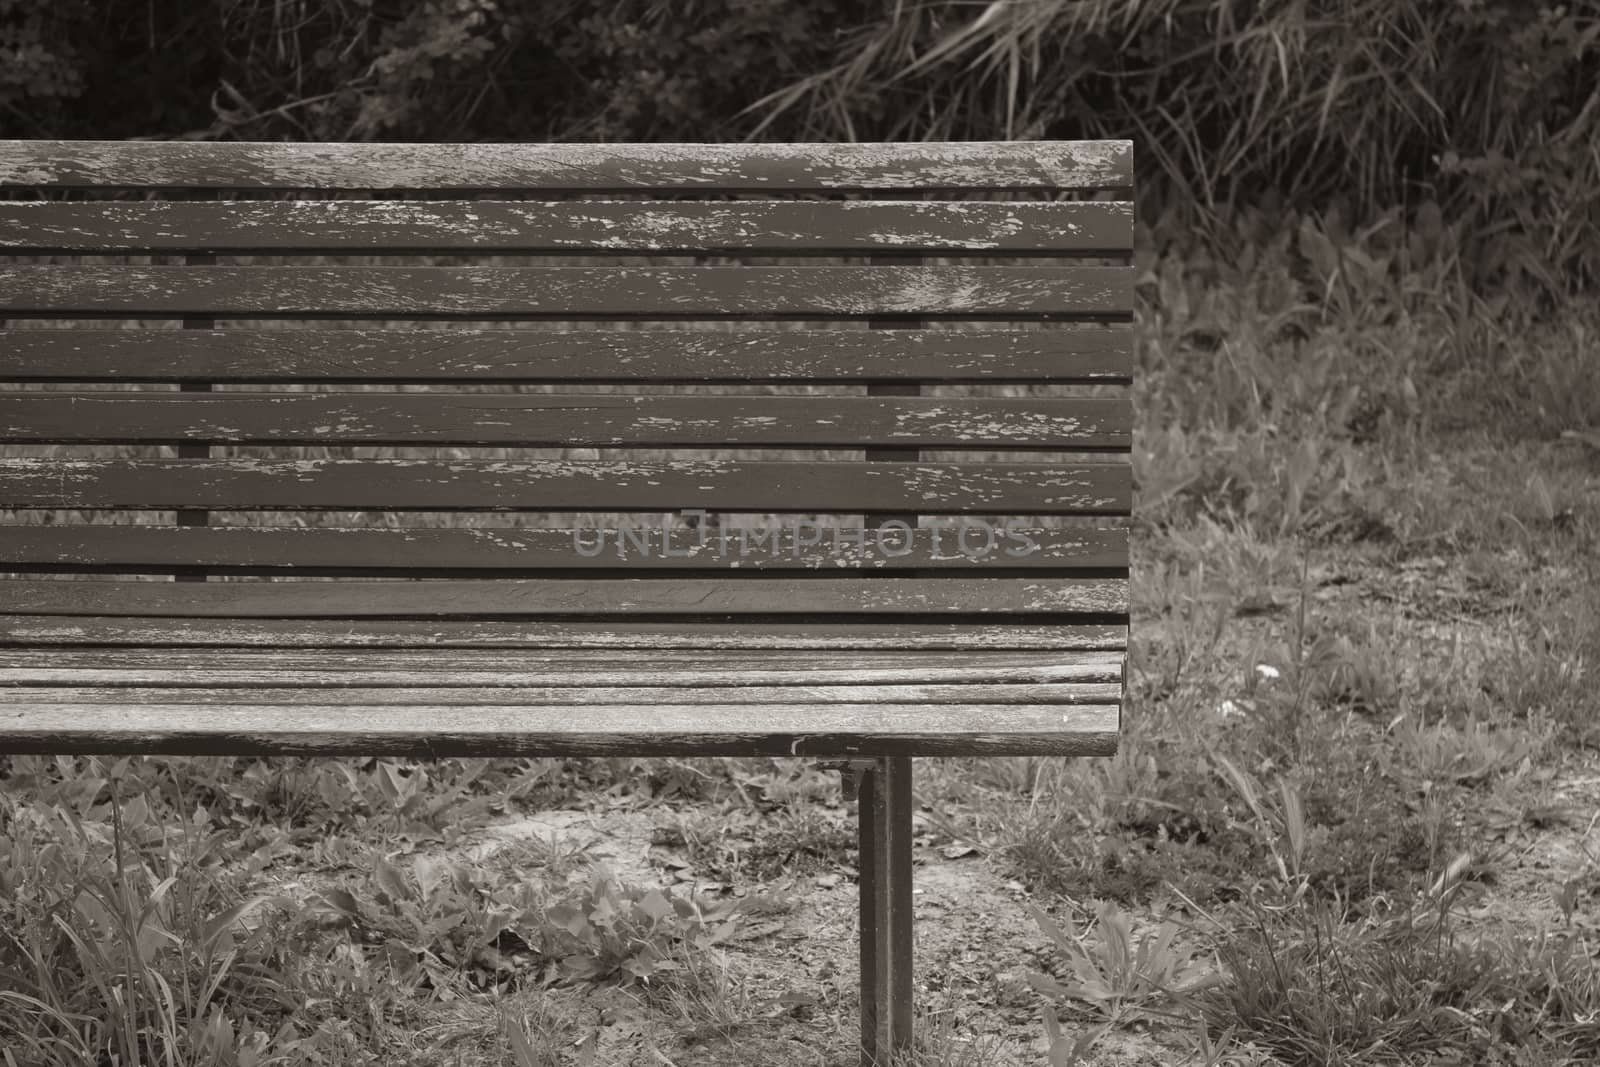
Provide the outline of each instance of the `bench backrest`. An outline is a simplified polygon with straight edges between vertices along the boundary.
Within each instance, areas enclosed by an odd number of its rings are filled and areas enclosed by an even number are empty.
[[[1126,525],[1130,504],[1131,148],[1124,142],[849,145],[401,145],[1,142],[0,155],[0,447],[1,642],[546,645],[572,641],[718,647],[1124,648],[1128,607]]]

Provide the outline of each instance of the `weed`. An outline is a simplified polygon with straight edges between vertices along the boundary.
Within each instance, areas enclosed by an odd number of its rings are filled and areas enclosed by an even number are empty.
[[[720,950],[679,940],[671,957],[674,968],[660,973],[650,996],[656,1002],[662,1004],[687,1044],[706,1043],[713,1039],[728,1042],[762,1017],[745,983],[735,980],[728,959]]]
[[[221,843],[200,814],[170,834],[141,796],[122,803],[116,780],[81,794],[80,811],[36,804],[11,815],[9,832],[0,840],[0,938],[0,1047],[22,1051],[25,1063],[73,1065],[112,1056],[116,1062],[250,1067],[288,1048],[295,1034],[287,1012],[292,999],[259,915],[277,905],[270,896],[238,897],[205,873],[204,862]]]
[[[1492,1050],[1517,1047],[1578,1062],[1591,1055],[1600,1033],[1592,1014],[1600,1004],[1600,986],[1582,940],[1456,934],[1448,920],[1448,887],[1415,914],[1403,914],[1395,920],[1357,927],[1333,904],[1316,900],[1278,914],[1257,910],[1255,931],[1230,937],[1221,948],[1230,983],[1206,993],[1203,1002],[1212,1025],[1232,1025],[1281,1058],[1294,1062],[1355,1064],[1408,1062],[1414,1057],[1449,1054],[1488,1063]]]
[[[1395,747],[1395,758],[1409,774],[1418,778],[1424,792],[1438,786],[1477,786],[1509,772],[1540,753],[1548,741],[1548,735],[1524,729],[1491,726],[1470,715],[1462,726],[1441,723],[1426,725],[1408,716],[1395,723],[1390,731]]]
[[[594,981],[613,979],[650,988],[653,979],[666,979],[686,972],[678,957],[679,951],[709,951],[730,936],[737,921],[734,903],[723,903],[707,908],[695,901],[656,889],[644,889],[620,884],[605,867],[597,867],[586,892],[546,907],[537,934],[539,955],[558,962],[562,974],[571,980]]]
[[[1307,888],[1305,865],[1310,841],[1304,808],[1297,790],[1287,779],[1279,777],[1276,794],[1279,803],[1269,815],[1266,794],[1252,776],[1241,770],[1225,757],[1215,755],[1214,759],[1223,776],[1247,806],[1252,817],[1251,826],[1271,854],[1282,890],[1291,900],[1300,897]]]
[[[1095,1044],[1111,1028],[1108,1023],[1070,1036],[1064,1032],[1052,1006],[1047,1005],[1043,1010],[1042,1017],[1047,1039],[1047,1059],[1050,1067],[1078,1067],[1089,1062],[1085,1059]]]
[[[1068,934],[1040,908],[1029,907],[1070,977],[1065,981],[1037,972],[1028,977],[1036,989],[1054,999],[1069,999],[1087,1003],[1114,1024],[1128,1016],[1170,1012],[1172,1008],[1191,1008],[1194,995],[1218,983],[1219,975],[1178,942],[1178,925],[1167,921],[1152,931],[1135,937],[1129,916],[1113,905],[1102,905],[1094,921],[1095,937],[1090,948]]]
[[[1238,1042],[1232,1029],[1224,1031],[1214,1041],[1205,1023],[1202,1019],[1194,1030],[1189,1056],[1180,1063],[1185,1065],[1192,1064],[1196,1067],[1272,1067],[1274,1061],[1267,1052],[1248,1042]]]
[[[726,883],[766,882],[785,875],[800,875],[851,864],[857,844],[854,832],[839,816],[812,806],[793,805],[758,816],[680,820],[676,826],[660,829],[655,836],[656,843],[682,848],[690,868],[699,875]]]

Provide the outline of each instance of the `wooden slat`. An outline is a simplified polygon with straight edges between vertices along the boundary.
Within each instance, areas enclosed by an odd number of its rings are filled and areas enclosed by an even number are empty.
[[[895,509],[944,514],[1056,514],[1127,515],[1131,502],[1131,476],[1128,463],[1040,464],[894,464],[733,461],[586,461],[384,460],[134,459],[90,460],[29,458],[0,460],[0,507],[24,508],[399,509],[665,510],[702,509],[751,512],[860,512]]]
[[[212,704],[218,706],[253,703],[295,705],[336,702],[360,705],[541,706],[713,704],[734,701],[743,704],[923,703],[928,704],[1115,704],[1121,697],[1121,684],[1114,682],[1063,685],[1051,683],[1018,684],[788,685],[768,686],[756,684],[716,687],[655,687],[600,684],[555,687],[473,686],[445,687],[381,687],[357,686],[294,688],[271,686],[239,686],[221,682],[215,685],[118,687],[28,686],[0,688],[0,707],[12,704]]]
[[[634,539],[593,529],[455,528],[214,527],[203,529],[157,526],[50,524],[0,527],[0,569],[25,563],[44,566],[165,568],[176,564],[265,570],[284,567],[461,570],[638,568],[659,569],[838,570],[861,567],[878,570],[989,568],[1127,568],[1128,558],[1126,529],[1007,529],[987,526],[925,528],[879,541],[876,531],[787,527],[747,531],[666,529]]]
[[[182,332],[166,330],[0,329],[0,381],[410,382],[804,382],[809,384],[887,380],[942,382],[1128,382],[1132,371],[1132,335],[1124,325],[1032,330],[909,330],[892,334],[857,330],[771,330],[711,331],[663,328],[646,330],[479,330],[455,328],[372,330],[226,330]]]
[[[0,581],[0,613],[57,615],[117,615],[185,617],[303,617],[543,615],[680,615],[849,613],[854,614],[983,614],[1052,613],[1124,615],[1128,612],[1128,581],[1121,579],[1028,578],[852,579],[569,579],[202,583],[92,582],[16,579]]]
[[[800,144],[364,144],[71,141],[0,141],[0,186],[215,188],[251,188],[634,191],[656,189],[712,192],[733,190],[1088,189],[1131,186],[1133,174],[1130,141]]]
[[[945,650],[1126,650],[1129,636],[1126,624],[1040,623],[998,620],[987,623],[857,619],[850,622],[765,618],[758,625],[655,621],[475,620],[274,619],[232,620],[86,616],[70,617],[16,614],[0,616],[0,648],[70,649],[76,647],[123,650],[145,647],[194,647],[247,649],[334,648],[517,649],[586,648],[629,651],[670,649]]]
[[[932,684],[1070,684],[1118,681],[1124,656],[1120,651],[1048,651],[838,650],[824,658],[811,651],[784,648],[748,650],[658,649],[645,660],[620,659],[612,649],[574,648],[540,650],[468,649],[238,649],[146,647],[125,650],[110,658],[98,650],[0,649],[0,686],[163,686],[390,687],[515,686],[546,687],[606,685],[664,687]]]
[[[219,266],[206,268],[118,266],[0,266],[0,315],[141,318],[204,316],[219,318],[620,318],[783,319],[888,316],[951,317],[1128,316],[1132,309],[1132,268],[1100,266],[904,267],[603,267]]]
[[[1109,755],[1115,753],[1119,716],[1117,705],[1015,704],[941,705],[933,709],[920,703],[638,705],[450,706],[236,704],[219,706],[178,703],[133,705],[35,703],[0,706],[0,753],[109,753],[470,756],[654,755],[848,755],[884,752],[927,755]]]
[[[237,202],[151,201],[109,203],[0,201],[0,251],[30,254],[106,254],[186,252],[296,254],[584,253],[590,254],[861,254],[887,250],[933,254],[1126,254],[1132,250],[1133,205],[1113,202],[765,201],[727,202],[520,202],[297,201]]]
[[[1131,443],[1131,409],[1123,399],[1078,397],[896,398],[861,396],[797,396],[557,394],[549,395],[314,393],[113,393],[105,392],[0,393],[0,439],[18,443],[154,443],[181,441],[300,444],[507,445],[526,447],[851,447],[874,444],[947,448],[1090,450],[1127,449]]]

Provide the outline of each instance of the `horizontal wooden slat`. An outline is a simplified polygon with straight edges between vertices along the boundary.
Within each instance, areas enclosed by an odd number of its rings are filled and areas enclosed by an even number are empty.
[[[150,201],[108,203],[0,201],[0,251],[31,254],[205,253],[330,254],[418,253],[751,254],[863,254],[888,251],[911,254],[1114,254],[1132,251],[1133,205],[1113,202],[765,201],[727,202],[556,202],[258,201],[254,202]]]
[[[1128,643],[1127,625],[1073,623],[876,621],[869,617],[846,622],[771,618],[736,624],[618,620],[599,622],[572,621],[308,619],[225,620],[134,617],[67,617],[17,614],[0,616],[0,648],[44,648],[52,651],[77,647],[119,650],[144,647],[185,647],[267,649],[474,648],[648,650],[670,649],[947,650],[1124,650]]]
[[[1128,582],[1121,579],[1030,578],[840,579],[835,578],[743,580],[687,579],[571,579],[553,579],[204,583],[55,581],[18,579],[0,581],[0,613],[52,615],[150,615],[174,617],[304,617],[542,615],[680,615],[849,613],[854,614],[971,614],[1062,613],[1124,615],[1128,612]]]
[[[110,657],[98,650],[0,649],[0,686],[270,686],[294,688],[337,687],[567,686],[736,687],[751,685],[1070,684],[1119,681],[1123,654],[1118,651],[1056,651],[838,650],[826,657],[788,648],[745,650],[658,649],[642,660],[622,658],[612,649],[570,648],[538,651],[491,649],[236,649],[148,647],[124,650]]]
[[[254,568],[532,569],[583,568],[810,570],[861,568],[880,570],[1016,567],[1033,568],[1127,568],[1128,559],[1126,529],[1013,529],[981,525],[890,531],[807,528],[666,530],[626,537],[619,529],[409,528],[91,526],[54,524],[0,527],[0,569],[21,564],[93,567],[169,567],[175,565]]]
[[[923,703],[928,704],[1115,704],[1121,697],[1121,685],[1110,682],[1062,685],[1049,683],[1017,684],[785,685],[770,686],[754,684],[731,687],[654,687],[601,684],[553,687],[462,686],[458,687],[377,687],[357,686],[302,688],[218,685],[113,687],[32,686],[0,688],[0,707],[12,704],[213,704],[219,706],[254,703],[279,705],[327,704],[332,701],[357,705],[540,706],[715,704],[735,700],[741,704]]]
[[[117,141],[0,141],[0,186],[331,189],[560,190],[696,190],[1088,189],[1132,185],[1132,144],[1125,141],[797,144],[406,144],[131,142]]]
[[[216,706],[181,703],[125,705],[90,703],[27,703],[0,706],[0,753],[131,753],[279,755],[523,756],[693,754],[711,755],[996,754],[1109,755],[1115,753],[1120,714],[1118,705],[1016,704],[951,704],[931,708],[921,703],[634,705],[449,705],[239,704]]]
[[[372,330],[78,330],[28,329],[0,330],[0,381],[413,382],[803,382],[808,384],[889,380],[940,382],[1125,382],[1131,380],[1133,342],[1126,326],[1033,330],[743,330],[735,332],[662,328],[646,330],[480,330],[453,328]]]
[[[1075,397],[904,398],[900,397],[562,394],[554,395],[311,393],[218,393],[0,392],[0,440],[22,443],[141,443],[186,441],[295,444],[508,445],[527,447],[851,447],[878,444],[954,449],[1041,448],[1069,451],[1129,448],[1132,408],[1122,399]]]
[[[7,316],[285,318],[666,318],[1010,317],[1127,316],[1132,310],[1132,268],[1103,266],[905,267],[612,267],[210,266],[206,267],[0,266],[0,313]]]
[[[91,460],[32,458],[0,460],[0,507],[24,508],[389,509],[683,510],[692,508],[754,512],[913,511],[930,514],[990,513],[1128,515],[1131,499],[1131,472],[1127,463],[1041,464],[899,464],[733,461],[610,461],[142,459]]]

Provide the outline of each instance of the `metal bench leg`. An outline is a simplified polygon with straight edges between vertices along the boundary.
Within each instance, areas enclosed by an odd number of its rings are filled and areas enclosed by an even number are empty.
[[[862,1067],[887,1067],[911,1049],[913,960],[911,831],[912,827],[912,766],[910,757],[887,757],[874,760],[861,775],[859,789],[860,890]]]

